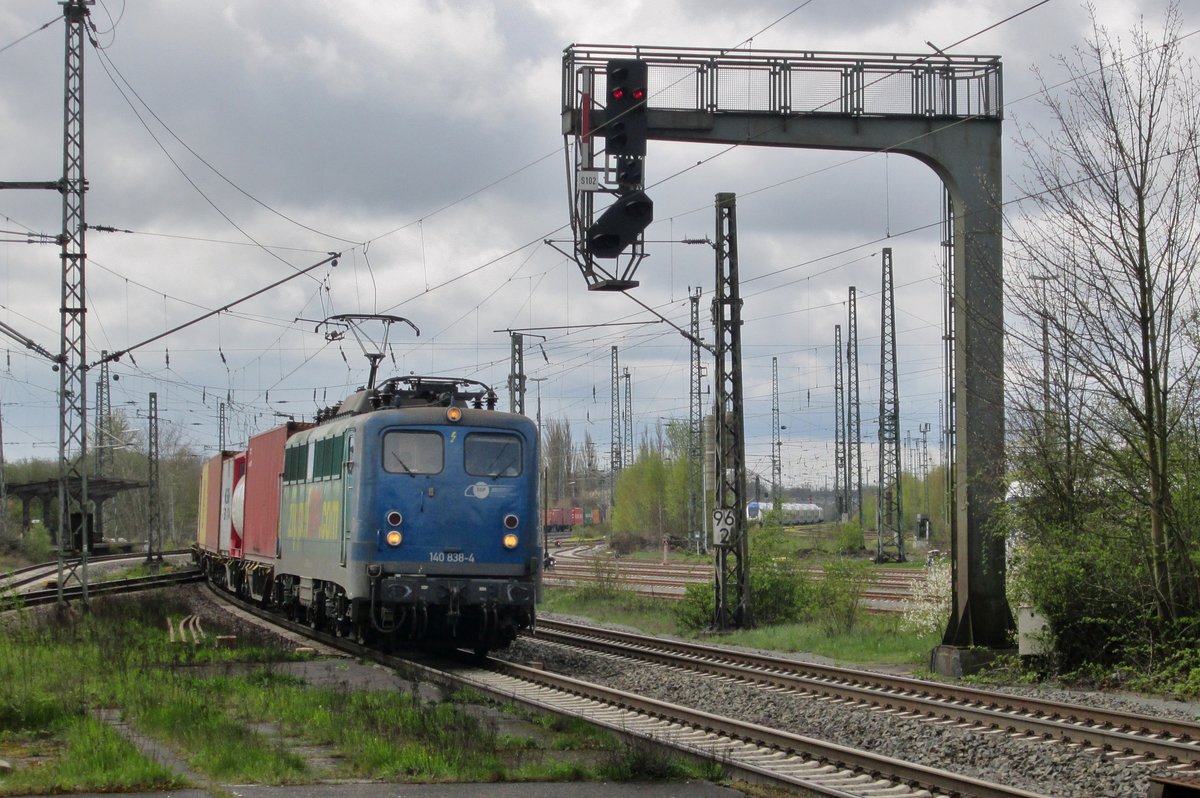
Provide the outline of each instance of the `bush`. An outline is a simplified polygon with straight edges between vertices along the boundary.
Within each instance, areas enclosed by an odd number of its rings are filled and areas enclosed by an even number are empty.
[[[707,628],[712,624],[715,608],[714,586],[710,583],[701,584],[691,583],[686,586],[683,599],[673,605],[671,609],[674,619],[681,629],[692,631],[697,631]]]
[[[824,631],[831,636],[852,632],[862,611],[862,594],[874,580],[870,561],[845,558],[840,558],[827,562],[824,569],[824,578],[815,584],[815,601],[816,619]]]
[[[865,550],[863,530],[857,519],[837,524],[833,542],[835,553],[852,556]]]
[[[24,556],[34,562],[46,562],[53,558],[56,550],[52,544],[49,530],[42,523],[34,522],[25,536],[23,544]]]
[[[951,609],[952,594],[951,566],[948,559],[936,558],[929,561],[926,569],[925,578],[914,582],[912,593],[906,602],[901,623],[903,629],[923,635],[944,631],[948,623]]]
[[[812,584],[805,574],[797,568],[794,560],[786,560],[779,558],[756,564],[752,559],[751,568],[751,607],[754,620],[758,625],[773,625],[799,621],[811,603],[813,592]]]
[[[813,583],[799,566],[799,562],[794,552],[789,551],[787,541],[778,525],[769,524],[752,532],[750,539],[750,613],[756,626],[777,625],[802,620],[813,603]],[[714,586],[710,583],[688,585],[684,599],[673,608],[675,620],[682,629],[695,630],[707,628],[712,624],[715,608]]]

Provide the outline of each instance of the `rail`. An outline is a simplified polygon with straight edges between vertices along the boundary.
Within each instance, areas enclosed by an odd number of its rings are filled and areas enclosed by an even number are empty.
[[[119,579],[89,584],[88,591],[89,598],[96,596],[129,593],[201,581],[205,578],[203,572],[198,569],[189,569],[165,574]],[[54,588],[11,595],[12,606],[30,607],[55,603],[58,599],[58,590]],[[61,594],[67,602],[82,599],[82,586],[78,585],[65,586]]]

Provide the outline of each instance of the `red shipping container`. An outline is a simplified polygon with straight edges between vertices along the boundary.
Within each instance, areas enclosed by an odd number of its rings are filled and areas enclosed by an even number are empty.
[[[574,525],[582,525],[583,521],[583,510],[579,507],[574,507],[571,511],[571,523]]]
[[[247,452],[247,474],[244,482],[242,543],[245,559],[272,562],[277,558],[279,529],[281,490],[285,442],[291,435],[312,425],[290,421],[287,425],[267,431],[251,438]]]

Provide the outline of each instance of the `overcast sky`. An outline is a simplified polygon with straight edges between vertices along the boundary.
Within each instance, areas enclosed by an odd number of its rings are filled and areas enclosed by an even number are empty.
[[[340,261],[132,353],[112,366],[111,403],[144,429],[149,392],[157,392],[161,432],[205,455],[217,450],[219,403],[226,402],[228,448],[277,423],[279,413],[305,418],[364,382],[367,364],[354,341],[327,342],[314,321],[339,313],[389,313],[409,318],[421,331],[396,325],[382,373],[462,375],[494,385],[508,408],[509,330],[592,325],[580,330],[544,329],[545,344],[526,353],[529,413],[570,420],[578,443],[589,433],[606,461],[610,437],[610,349],[616,344],[630,376],[636,431],[688,415],[688,342],[626,296],[588,292],[578,267],[542,240],[564,238],[568,203],[560,109],[562,52],[571,43],[926,54],[971,36],[1033,5],[1036,0],[750,0],[637,0],[588,4],[554,0],[439,2],[99,0],[91,10],[96,45],[86,47],[86,220],[128,232],[87,234],[88,359],[127,348],[340,252]],[[713,250],[676,242],[714,236],[713,195],[737,193],[750,468],[770,476],[771,360],[778,357],[785,485],[832,483],[834,324],[846,325],[847,287],[857,285],[863,436],[877,437],[881,246],[894,249],[902,436],[931,425],[929,448],[936,458],[942,383],[939,218],[942,186],[928,168],[905,156],[734,148],[650,142],[646,168],[648,184],[712,158],[653,189],[656,216],[636,298],[685,327],[689,290],[699,286],[706,341],[714,276]],[[46,181],[62,177],[64,23],[57,0],[6,0],[0,17],[0,181]],[[54,191],[0,191],[0,319],[54,353],[59,350],[61,266],[57,244],[26,244],[27,233],[58,234],[62,202]],[[1019,196],[1023,163],[1012,141],[1017,125],[1041,122],[1034,68],[1056,84],[1056,57],[1083,43],[1090,30],[1088,11],[1074,0],[1051,0],[956,47],[955,53],[999,55],[1005,68],[1005,196]],[[57,377],[44,359],[2,338],[0,397],[5,460],[57,457]],[[1140,10],[1152,31],[1161,29],[1162,0],[1101,0],[1096,15],[1116,32],[1126,32]],[[1200,6],[1183,4],[1182,33],[1200,28]],[[89,408],[95,407],[95,370],[89,380]]]

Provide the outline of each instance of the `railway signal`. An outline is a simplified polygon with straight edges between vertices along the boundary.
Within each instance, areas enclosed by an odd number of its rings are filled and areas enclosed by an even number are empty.
[[[647,98],[648,68],[645,61],[634,59],[612,59],[606,63],[607,88],[606,121],[604,129],[608,154],[619,157],[624,156],[641,157],[646,155],[647,131]]]
[[[638,190],[619,196],[615,202],[607,208],[589,229],[587,235],[587,249],[594,258],[616,258],[629,246],[637,241],[642,232],[653,219],[653,201],[642,191]]]

